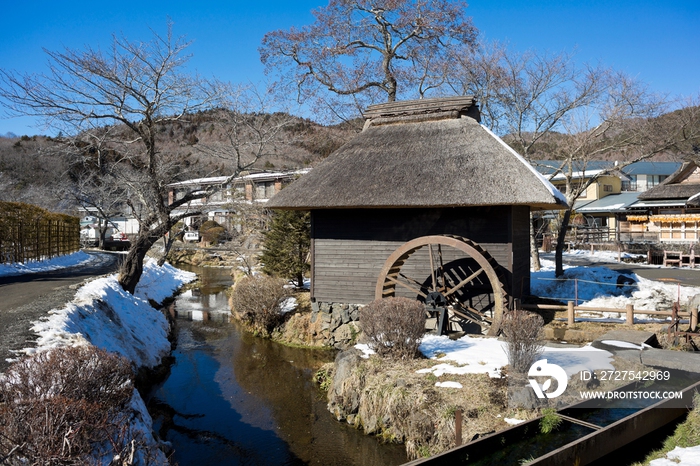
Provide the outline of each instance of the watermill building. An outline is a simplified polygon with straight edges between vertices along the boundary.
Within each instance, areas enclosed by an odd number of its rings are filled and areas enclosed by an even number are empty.
[[[307,174],[274,196],[267,205],[272,208],[310,210],[312,219],[311,298],[318,304],[366,304],[378,297],[400,295],[431,302],[444,301],[454,310],[487,331],[508,305],[508,297],[519,297],[529,292],[529,214],[532,209],[556,209],[567,205],[564,196],[518,154],[480,123],[478,107],[471,96],[386,103],[369,107],[364,115],[366,119],[364,130]]]

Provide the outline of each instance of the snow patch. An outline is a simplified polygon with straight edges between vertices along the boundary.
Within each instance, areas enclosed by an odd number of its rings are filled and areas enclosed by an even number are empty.
[[[445,382],[436,382],[435,385],[436,387],[447,388],[454,388],[459,389],[463,388],[462,384],[458,382],[451,381],[447,381]]]
[[[169,325],[164,315],[149,304],[148,298],[160,303],[183,284],[196,278],[196,274],[179,270],[167,264],[159,268],[154,260],[149,260],[144,266],[142,278],[133,296],[122,289],[114,275],[94,280],[79,289],[73,302],[67,304],[64,308],[51,310],[48,318],[34,324],[32,330],[38,334],[37,347],[21,350],[27,354],[58,347],[91,344],[109,351],[118,353],[132,361],[138,367],[154,367],[171,351],[167,333]]]
[[[88,254],[83,251],[79,251],[74,253],[49,259],[37,261],[30,261],[23,263],[0,264],[0,276],[11,276],[36,273],[51,271],[81,265],[85,265],[97,259],[95,256]]]
[[[695,466],[700,465],[700,445],[696,446],[684,448],[682,447],[676,447],[665,455],[665,458],[656,459],[651,461],[648,465],[653,466]]]

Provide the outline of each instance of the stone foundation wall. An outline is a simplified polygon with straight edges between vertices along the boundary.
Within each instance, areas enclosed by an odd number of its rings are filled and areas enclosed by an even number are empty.
[[[311,324],[315,326],[318,330],[320,335],[324,341],[324,345],[342,349],[347,348],[355,344],[360,330],[358,322],[359,320],[359,310],[364,306],[358,304],[316,302],[312,303]]]

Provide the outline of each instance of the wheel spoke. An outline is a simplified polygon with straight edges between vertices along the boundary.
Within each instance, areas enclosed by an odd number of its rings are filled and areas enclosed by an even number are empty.
[[[430,261],[430,268],[432,283],[432,290],[430,291],[436,291],[438,290],[435,269],[433,253],[432,244],[428,244],[429,257]]]
[[[444,291],[447,290],[448,286],[446,279],[442,253],[441,246],[442,245],[438,244],[438,248],[439,266],[440,273],[442,286],[441,285],[440,291]]]
[[[485,269],[481,268],[480,269],[473,273],[468,277],[463,280],[455,286],[447,291],[444,296],[448,296],[454,293],[460,289],[460,288],[474,280],[477,276],[481,274],[484,270]]]
[[[458,303],[453,303],[452,308],[453,311],[458,314],[464,314],[471,315],[472,318],[476,318],[483,322],[490,324],[492,323],[492,319],[486,316],[484,312],[473,308],[462,303],[456,302]],[[457,306],[460,309],[456,309]]]
[[[452,310],[453,313],[461,317],[478,325],[484,329],[488,328],[491,322],[482,315],[475,310],[468,308],[470,312],[464,312],[453,309]]]
[[[395,284],[410,290],[425,298],[428,296],[419,289],[415,288],[404,282],[400,281],[395,278],[390,276],[386,276],[386,280],[387,280]],[[400,275],[405,278],[402,274],[400,274]]]

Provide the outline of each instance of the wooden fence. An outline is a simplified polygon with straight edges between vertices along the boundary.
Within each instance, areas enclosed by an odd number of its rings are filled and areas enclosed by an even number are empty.
[[[49,212],[39,207],[22,203],[0,202],[0,263],[22,263],[34,260],[42,260],[75,252],[80,249],[79,218],[63,214]]]
[[[672,310],[667,311],[651,310],[635,310],[632,304],[628,304],[625,309],[575,306],[573,301],[568,301],[567,305],[522,304],[522,309],[537,311],[542,310],[567,311],[567,326],[573,326],[576,321],[576,313],[580,312],[587,313],[607,312],[612,313],[618,313],[626,316],[625,324],[629,326],[634,325],[634,314],[667,317],[671,317],[671,323],[683,318],[688,319],[690,330],[695,331],[698,325],[698,308],[681,311],[676,304]]]

